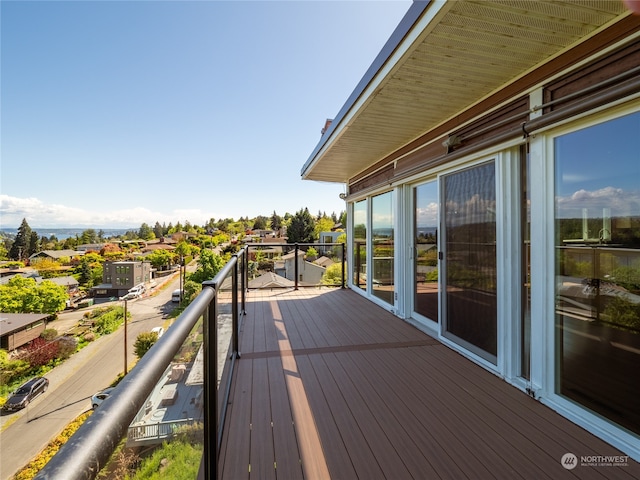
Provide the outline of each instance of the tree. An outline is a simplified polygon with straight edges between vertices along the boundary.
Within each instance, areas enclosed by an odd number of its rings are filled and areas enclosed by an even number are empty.
[[[335,263],[328,266],[325,271],[321,280],[322,285],[340,285],[342,282],[342,263]]]
[[[154,227],[153,230],[156,238],[160,238],[164,236],[164,231],[162,227],[159,223],[160,222],[156,222]]]
[[[25,218],[23,219],[9,252],[9,259],[22,260],[28,258],[28,252],[31,240],[31,229]]]
[[[328,232],[332,229],[335,224],[333,220],[325,215],[317,220],[314,231],[316,238],[319,238],[321,232]]]
[[[266,217],[262,216],[257,216],[254,220],[253,229],[259,230],[263,230],[266,229],[268,220]]]
[[[62,266],[60,262],[55,260],[51,258],[41,258],[36,261],[31,263],[37,268],[39,274],[44,278],[51,278],[57,276],[58,272],[61,270]]]
[[[155,238],[155,235],[153,230],[147,223],[143,223],[140,228],[138,232],[138,237],[144,240],[151,240]]]
[[[197,283],[201,283],[208,280],[212,280],[215,276],[224,266],[224,259],[210,250],[202,250],[198,262],[198,266],[195,272],[190,275],[189,279]]]
[[[83,231],[83,232],[80,236],[79,241],[81,244],[85,244],[98,243],[98,235],[97,235],[95,230],[93,229],[88,229]]]
[[[64,309],[68,298],[64,287],[57,285],[50,281],[46,280],[39,284],[32,278],[26,278],[19,276],[15,276],[9,280],[6,284],[0,286],[0,311],[7,313],[55,313]]]
[[[139,360],[140,360],[152,346],[157,342],[158,338],[158,334],[155,332],[143,332],[138,335],[134,344],[134,351]]]
[[[193,248],[193,247],[183,240],[181,240],[176,246],[174,252],[177,256],[178,258],[182,258],[190,256],[192,252]]]
[[[270,225],[272,230],[277,231],[282,227],[283,223],[282,217],[276,214],[276,213],[275,209],[270,220]]]
[[[167,267],[175,262],[176,254],[167,250],[163,249],[159,249],[152,252],[146,256],[146,260],[150,262],[153,267],[157,269],[161,269],[163,267]]]
[[[315,241],[315,223],[307,208],[299,211],[292,217],[291,222],[288,228],[287,233],[289,243],[311,243]]]
[[[183,302],[188,303],[199,294],[202,289],[202,285],[192,280],[187,280],[184,285],[183,290]]]
[[[40,237],[39,236],[36,231],[32,231],[30,237],[29,245],[27,251],[27,257],[31,256],[31,255],[40,251],[41,249]]]

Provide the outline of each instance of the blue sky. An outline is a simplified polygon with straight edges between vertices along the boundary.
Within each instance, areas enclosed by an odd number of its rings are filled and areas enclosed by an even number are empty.
[[[3,227],[16,227],[25,217],[32,227],[81,226],[110,228],[160,222],[203,224],[210,219],[291,213],[307,206],[311,212],[339,213],[345,206],[338,196],[344,186],[300,180],[300,170],[320,138],[325,119],[335,116],[410,6],[409,0],[375,1],[16,1],[0,1],[1,37],[0,222]]]

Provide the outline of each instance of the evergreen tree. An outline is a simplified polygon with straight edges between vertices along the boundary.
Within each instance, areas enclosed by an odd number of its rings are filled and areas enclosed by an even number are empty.
[[[270,223],[271,229],[276,231],[280,229],[282,226],[282,218],[278,215],[277,215],[275,209],[271,217]]]
[[[140,228],[138,232],[138,237],[144,240],[150,240],[154,238],[155,238],[154,232],[148,224],[144,223],[143,223]]]
[[[163,228],[160,224],[159,222],[156,222],[153,230],[156,237],[156,238],[160,238],[164,236],[164,232]]]
[[[315,223],[307,208],[299,210],[292,218],[287,231],[288,239],[288,243],[312,243],[315,239]]]
[[[39,236],[36,231],[32,231],[31,233],[28,250],[28,255],[26,256],[29,256],[40,251],[41,249],[40,237]]]
[[[31,229],[26,220],[24,218],[18,230],[14,241],[9,251],[8,258],[15,260],[22,260],[28,257],[28,252],[31,240]]]
[[[80,244],[86,244],[97,243],[98,239],[98,235],[97,235],[95,230],[93,229],[86,229],[88,230],[84,230],[79,239]]]

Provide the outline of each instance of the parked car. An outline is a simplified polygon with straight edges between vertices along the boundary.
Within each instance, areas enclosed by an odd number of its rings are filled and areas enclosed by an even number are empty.
[[[108,398],[112,391],[113,391],[115,387],[110,387],[105,389],[98,392],[91,397],[92,408],[94,409],[98,407],[106,398]]]
[[[34,377],[22,385],[14,392],[10,396],[3,407],[4,410],[9,411],[19,410],[24,408],[35,398],[46,391],[49,384],[49,379],[42,377]]]
[[[171,301],[174,303],[179,303],[181,300],[182,295],[182,291],[179,289],[175,290],[172,293]]]
[[[139,293],[135,293],[131,292],[119,298],[121,301],[126,300],[132,300],[139,297],[140,295]]]
[[[155,332],[157,335],[158,339],[162,336],[164,332],[164,328],[162,327],[154,327],[151,331],[151,332]]]

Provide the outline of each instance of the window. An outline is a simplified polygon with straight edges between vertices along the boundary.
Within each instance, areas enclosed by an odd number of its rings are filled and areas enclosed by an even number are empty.
[[[640,415],[638,409],[640,389],[637,375],[640,353],[640,111],[629,115],[556,137],[554,141],[555,175],[555,198],[556,296],[555,300],[556,342],[556,392],[574,401],[636,433],[640,433]]]

